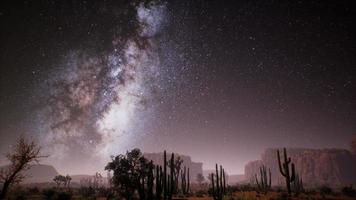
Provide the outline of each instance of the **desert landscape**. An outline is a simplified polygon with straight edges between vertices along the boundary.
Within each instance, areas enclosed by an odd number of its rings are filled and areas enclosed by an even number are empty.
[[[265,0],[261,1],[241,0],[227,1],[212,0],[0,0],[0,200],[263,200],[356,200],[356,48],[355,35],[356,4],[349,0]]]
[[[0,168],[0,177],[3,182],[1,193],[2,199],[6,195],[8,199],[124,199],[157,200],[162,199],[166,200],[179,199],[201,200],[246,199],[356,199],[355,185],[356,179],[356,136],[350,146],[350,150],[344,149],[287,149],[267,149],[262,155],[262,160],[248,162],[245,167],[245,173],[241,175],[228,175],[222,165],[216,164],[215,169],[203,171],[203,162],[193,162],[189,156],[172,153],[142,153],[140,149],[134,149],[123,155],[112,157],[112,161],[105,166],[106,176],[98,172],[93,175],[60,175],[53,166],[37,164],[41,158],[39,148],[33,143],[27,142],[24,138],[20,138],[13,152],[8,154],[11,164]],[[229,179],[237,176],[238,180]],[[289,157],[287,152],[291,152]]]

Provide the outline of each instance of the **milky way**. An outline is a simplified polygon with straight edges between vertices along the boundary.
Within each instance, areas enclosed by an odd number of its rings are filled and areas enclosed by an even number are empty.
[[[271,147],[348,148],[350,140],[356,129],[356,69],[354,22],[356,7],[345,0],[332,2],[311,0],[289,1],[212,1],[116,0],[94,1],[81,0],[71,1],[52,0],[48,1],[1,1],[0,12],[0,112],[0,153],[5,154],[21,133],[39,140],[45,154],[51,155],[43,163],[54,165],[62,173],[93,173],[104,168],[111,155],[116,155],[136,147],[145,152],[160,152],[164,149],[191,156],[194,161],[202,161],[205,169],[214,168],[216,162],[223,164],[228,173],[242,173],[247,162],[257,159],[263,150]]]
[[[148,4],[141,3],[134,6],[136,10],[136,24],[135,29],[129,37],[116,36],[112,40],[112,51],[95,53],[83,49],[73,50],[65,56],[61,67],[54,74],[48,82],[49,86],[49,93],[48,106],[44,111],[43,118],[40,124],[42,132],[46,132],[44,138],[44,143],[49,145],[49,153],[54,160],[64,160],[70,157],[91,159],[87,156],[108,158],[112,154],[122,151],[130,142],[133,130],[137,123],[144,124],[146,119],[139,114],[149,111],[154,104],[153,96],[160,86],[158,81],[160,60],[157,51],[155,37],[166,22],[167,15],[165,4],[152,2]]]

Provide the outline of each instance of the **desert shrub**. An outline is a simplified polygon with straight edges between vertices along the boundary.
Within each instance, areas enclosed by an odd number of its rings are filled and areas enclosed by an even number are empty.
[[[205,197],[203,196],[207,194],[206,191],[202,190],[199,190],[194,194],[198,197]]]
[[[306,199],[307,200],[316,200],[316,197],[312,196],[314,195],[307,194]]]
[[[237,197],[236,200],[256,200],[256,198],[249,196],[248,196],[244,194],[242,194],[242,195]]]
[[[16,186],[10,190],[8,195],[8,199],[11,200],[22,200],[26,199],[27,193],[25,192],[27,192],[23,187],[19,186]]]
[[[99,187],[97,190],[97,195],[100,197],[105,197],[112,196],[112,194],[111,189],[103,187]]]
[[[345,195],[351,197],[356,197],[356,190],[351,187],[353,186],[346,187],[348,186],[344,187],[343,187],[341,191],[343,195]]]
[[[50,200],[54,199],[54,197],[56,193],[55,189],[51,188],[47,189],[45,189],[42,191],[42,195],[45,200]]]
[[[285,200],[289,199],[288,193],[284,191],[279,193],[278,194],[276,200]]]
[[[26,199],[25,195],[21,194],[17,194],[16,196],[15,194],[13,198],[9,198],[11,199],[18,200],[26,200]]]
[[[72,194],[67,192],[62,192],[64,191],[57,193],[56,198],[54,199],[59,200],[70,200],[72,198]]]
[[[26,194],[24,193],[9,193],[8,196],[8,198],[6,199],[11,200],[26,200],[27,198],[26,199]]]
[[[95,191],[93,187],[89,186],[90,187],[83,187],[79,188],[79,194],[84,197],[87,198],[95,195]]]
[[[28,188],[28,193],[33,194],[39,194],[40,192],[38,188],[39,187],[30,187],[32,188]]]
[[[207,191],[209,196],[212,196],[213,192],[212,188],[209,187],[208,191]]]
[[[277,186],[273,188],[273,191],[276,191],[277,193],[281,193],[286,191],[285,188],[284,188],[280,186]]]
[[[317,191],[314,189],[309,189],[305,190],[305,192],[306,194],[315,195],[317,194]]]
[[[240,187],[239,187],[241,191],[254,191],[255,189],[255,187],[250,184],[242,184],[244,185],[240,185]]]
[[[233,186],[228,185],[226,189],[228,194],[238,192],[239,191],[239,187],[235,185]]]
[[[325,185],[321,187],[320,186],[319,191],[322,193],[320,194],[329,195],[333,193],[333,190],[329,187]]]

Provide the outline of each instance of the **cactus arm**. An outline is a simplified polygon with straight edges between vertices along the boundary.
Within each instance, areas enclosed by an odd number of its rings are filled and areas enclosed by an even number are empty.
[[[286,163],[288,164],[291,163],[291,158],[289,157]]]
[[[220,164],[220,181],[219,179],[220,183],[220,193],[222,194],[224,192],[223,189],[222,178],[223,180],[222,175],[223,177],[222,171],[222,167]]]
[[[223,180],[223,191],[225,195],[226,192],[226,182],[225,171],[223,168],[223,178],[222,176]]]
[[[167,190],[168,188],[167,185],[168,183],[167,182],[168,178],[167,180],[167,159],[166,150],[164,150],[164,158],[163,173],[164,173],[163,176],[164,176],[163,179],[163,191],[164,195],[163,193],[164,200],[166,200],[168,192],[167,194]]]
[[[220,193],[219,188],[219,177],[218,170],[218,166],[216,163],[216,192],[218,197],[219,191]]]
[[[211,173],[211,177],[212,187],[212,195],[215,200],[215,190],[214,179],[214,175],[215,174]]]
[[[264,186],[267,186],[267,173],[266,168],[264,165],[262,169],[263,175],[263,182]]]
[[[283,175],[281,176],[286,176],[286,175],[283,170],[281,161],[280,157],[280,153],[278,149],[277,151],[278,162],[280,173]]]
[[[292,183],[295,179],[295,167],[294,163],[291,164],[292,170],[292,174],[290,178],[290,180]]]
[[[258,188],[260,188],[260,185],[258,181],[257,175],[255,173],[255,181],[257,185]]]
[[[172,197],[174,190],[174,173],[175,175],[174,170],[174,154],[173,152],[171,157],[170,164],[170,188],[169,199],[171,200],[172,198]]]
[[[171,198],[171,194],[170,185],[171,185],[170,180],[170,176],[168,173],[167,178],[167,199],[169,200],[173,199]]]
[[[188,166],[187,177],[187,193],[189,193],[190,187],[190,169]]]
[[[269,167],[269,187],[271,187],[271,171]]]

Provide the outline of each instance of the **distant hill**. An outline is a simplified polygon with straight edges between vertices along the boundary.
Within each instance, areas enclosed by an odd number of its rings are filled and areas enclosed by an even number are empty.
[[[82,180],[87,179],[91,179],[95,176],[93,175],[87,175],[81,174],[83,175],[71,175],[72,180],[70,181],[73,183],[80,183]]]
[[[29,183],[38,183],[53,182],[53,178],[59,173],[57,171],[53,166],[49,165],[37,164],[39,165],[31,165],[29,169],[24,172],[25,178],[23,182],[21,182],[26,184]]]
[[[23,174],[25,177],[25,179],[21,182],[25,184],[32,183],[40,183],[53,182],[53,178],[57,175],[59,174],[55,168],[53,166],[49,165],[40,164],[36,164],[34,165],[30,165],[29,169],[25,170],[23,173]],[[7,166],[0,167],[1,168],[5,168],[9,166]]]
[[[35,184],[37,186],[45,186],[42,184],[46,184],[48,186],[54,186],[51,184],[54,184],[53,179],[56,176],[60,174],[58,172],[53,166],[49,165],[39,164],[37,165],[31,165],[29,169],[24,172],[23,175],[25,175],[25,179],[20,183],[22,184],[31,185]],[[81,174],[83,175],[70,175],[72,179],[70,183],[74,186],[78,186],[82,180],[93,180],[94,175],[87,175]],[[103,176],[103,183],[107,183],[107,178]],[[1,168],[5,168],[8,166],[2,166]],[[50,185],[47,184],[49,183]]]

